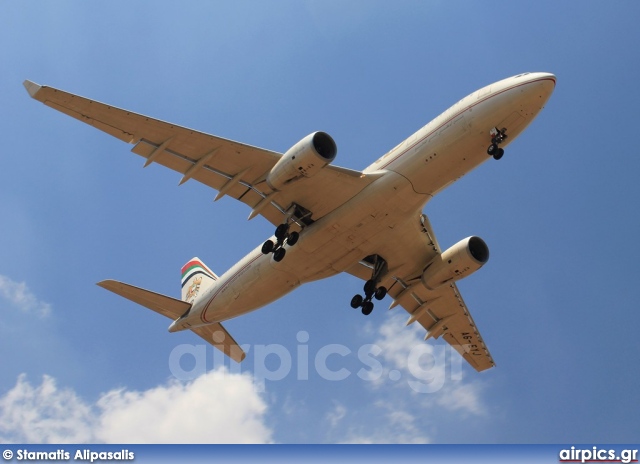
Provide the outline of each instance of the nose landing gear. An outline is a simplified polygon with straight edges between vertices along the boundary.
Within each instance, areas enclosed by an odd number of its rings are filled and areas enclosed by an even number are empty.
[[[381,300],[387,295],[387,289],[382,286],[378,286],[382,276],[387,272],[387,264],[384,259],[377,255],[373,255],[365,259],[367,262],[370,258],[373,262],[373,270],[371,279],[367,280],[364,286],[365,297],[358,294],[353,297],[350,304],[353,309],[361,308],[362,313],[365,315],[369,315],[372,311],[374,307],[372,299]]]
[[[497,160],[501,159],[504,154],[504,150],[498,146],[508,137],[506,134],[506,128],[502,128],[500,131],[497,127],[493,127],[490,132],[491,138],[491,144],[487,150],[488,155],[493,156],[494,159]]]

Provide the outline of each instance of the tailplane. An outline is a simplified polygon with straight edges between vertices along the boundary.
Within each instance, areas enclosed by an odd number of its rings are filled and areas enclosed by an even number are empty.
[[[194,257],[185,264],[182,268],[182,300],[192,304],[197,298],[201,294],[208,288],[212,286],[218,280],[218,276],[212,271],[198,258]]]
[[[175,323],[188,314],[192,306],[192,301],[185,301],[185,288],[187,283],[191,286],[195,286],[190,297],[194,301],[203,289],[215,283],[217,276],[196,258],[183,267],[183,300],[179,300],[171,297],[113,280],[105,280],[97,284],[103,288],[148,308],[174,321],[169,329],[171,332]],[[245,357],[245,353],[233,338],[219,322],[191,329],[193,332],[237,362],[241,362]],[[185,269],[189,275],[184,275]],[[196,269],[199,265],[201,270]],[[195,288],[199,286],[199,290]]]

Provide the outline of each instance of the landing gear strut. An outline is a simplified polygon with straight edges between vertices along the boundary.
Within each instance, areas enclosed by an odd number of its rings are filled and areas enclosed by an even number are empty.
[[[372,299],[381,300],[387,295],[387,289],[382,286],[378,286],[382,276],[387,272],[387,264],[384,259],[377,255],[372,255],[364,260],[373,262],[373,269],[371,279],[367,280],[364,286],[365,297],[358,294],[353,297],[350,304],[353,309],[361,308],[362,313],[365,315],[369,315],[372,311],[374,307]]]
[[[490,130],[491,140],[491,144],[487,150],[488,155],[493,156],[495,160],[501,159],[504,154],[504,150],[498,146],[507,138],[506,131],[506,127],[500,130],[496,127]]]
[[[288,246],[292,246],[296,244],[299,238],[299,233],[295,231],[289,233],[290,226],[287,222],[279,225],[276,229],[275,234],[276,240],[275,244],[272,240],[265,241],[261,249],[262,253],[266,255],[272,252],[274,261],[279,262],[283,259],[286,253],[284,246],[285,242]]]

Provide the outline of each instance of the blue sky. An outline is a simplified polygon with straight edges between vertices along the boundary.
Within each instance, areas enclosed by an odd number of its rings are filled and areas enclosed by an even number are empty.
[[[362,1],[190,2],[19,2],[0,4],[0,122],[4,130],[0,166],[0,344],[0,441],[285,442],[585,443],[638,441],[640,396],[638,273],[638,149],[634,137],[638,124],[638,2],[617,2],[614,9],[598,2],[394,2]],[[338,143],[337,165],[360,170],[461,98],[484,85],[526,71],[555,72],[559,83],[545,110],[509,148],[501,162],[488,162],[440,194],[425,207],[443,247],[470,235],[480,235],[492,249],[490,263],[459,286],[498,366],[480,375],[465,365],[455,377],[445,370],[441,388],[432,393],[416,393],[409,385],[408,355],[424,334],[403,326],[406,315],[400,307],[388,312],[386,300],[367,318],[349,308],[349,300],[362,284],[347,274],[305,286],[265,308],[225,324],[238,342],[257,345],[281,344],[297,359],[308,350],[311,361],[324,346],[339,343],[351,354],[329,358],[331,370],[346,369],[352,374],[343,381],[325,380],[311,367],[308,380],[299,380],[296,370],[258,392],[252,379],[257,360],[251,351],[239,374],[213,364],[213,348],[205,347],[207,374],[186,382],[176,380],[170,365],[171,354],[185,344],[200,345],[200,339],[188,333],[167,334],[168,321],[94,285],[109,277],[179,297],[180,267],[196,255],[219,275],[272,233],[272,226],[259,218],[247,223],[248,207],[227,198],[213,204],[214,191],[192,182],[178,187],[179,175],[154,164],[146,169],[128,145],[30,99],[20,83],[28,79],[216,135],[283,152],[311,131],[326,130]],[[367,344],[379,345],[383,376],[375,382],[359,379],[358,349]],[[431,348],[434,361],[450,358],[445,346],[437,342]],[[391,369],[401,373],[401,380],[389,380]],[[308,342],[297,341],[300,331],[308,333]]]

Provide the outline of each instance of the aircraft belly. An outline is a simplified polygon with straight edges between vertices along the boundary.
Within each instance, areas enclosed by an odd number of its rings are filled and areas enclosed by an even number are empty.
[[[357,196],[333,212],[319,220],[303,232],[298,245],[291,249],[292,254],[304,252],[306,261],[316,263],[316,275],[306,272],[299,274],[304,282],[326,277],[344,271],[371,253],[378,236],[393,228],[396,224],[404,222],[408,216],[413,214],[427,202],[427,196],[416,193],[408,179],[394,172],[390,171]],[[293,262],[293,255],[290,260],[288,249],[286,258],[278,265],[286,266]]]
[[[297,276],[287,271],[276,269],[270,269],[261,279],[240,290],[240,294],[236,298],[234,302],[230,304],[226,310],[232,314],[232,317],[249,312],[264,306],[282,297],[300,285],[300,281]]]
[[[489,137],[475,136],[469,136],[456,140],[450,137],[437,141],[429,147],[429,151],[423,152],[422,156],[416,156],[408,163],[397,171],[408,178],[416,192],[433,196],[490,158],[486,153],[486,146],[482,141]]]
[[[256,249],[221,277],[219,283],[207,296],[208,300],[199,313],[189,317],[197,319],[192,325],[199,325],[223,321],[257,309],[268,304],[290,292],[300,284],[299,278],[294,274],[283,269],[274,269],[271,265],[271,256],[263,255],[260,250]]]

